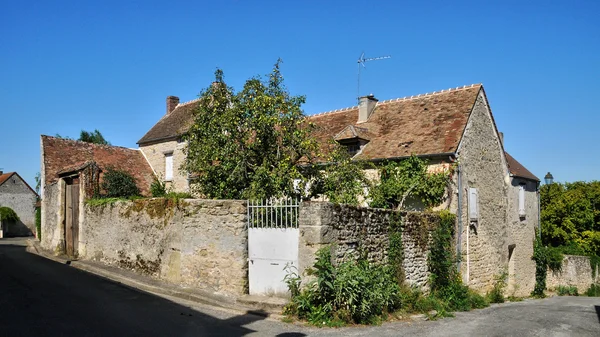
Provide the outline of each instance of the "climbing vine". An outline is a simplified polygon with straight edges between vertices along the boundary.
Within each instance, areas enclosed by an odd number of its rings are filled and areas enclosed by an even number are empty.
[[[557,272],[561,270],[563,255],[559,249],[552,247],[547,247],[543,245],[539,235],[536,234],[536,238],[534,240],[534,250],[532,258],[535,262],[536,266],[536,283],[531,295],[535,297],[545,297],[546,281],[548,268],[552,271]]]
[[[402,214],[398,212],[394,212],[390,214],[389,240],[388,259],[388,263],[398,284],[403,284],[405,276],[403,268],[403,264],[404,255],[402,239]]]
[[[408,197],[417,197],[427,209],[443,203],[451,172],[451,170],[446,170],[439,172],[432,173],[428,172],[428,162],[414,155],[399,162],[393,161],[386,163],[380,170],[380,178],[378,183],[371,188],[370,195],[371,201],[369,206],[379,208],[403,208]]]

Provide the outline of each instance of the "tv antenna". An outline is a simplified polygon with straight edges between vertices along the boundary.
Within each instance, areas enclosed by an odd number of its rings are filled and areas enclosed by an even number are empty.
[[[390,55],[370,58],[364,58],[365,54],[363,51],[362,53],[357,61],[358,65],[358,69],[357,88],[357,100],[361,99],[360,98],[360,84],[361,66],[362,64],[362,68],[366,68],[365,64],[366,62],[379,60],[388,59],[392,57]]]

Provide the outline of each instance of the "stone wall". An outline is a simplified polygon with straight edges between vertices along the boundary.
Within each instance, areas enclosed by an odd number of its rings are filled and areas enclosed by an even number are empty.
[[[166,187],[171,188],[176,192],[189,192],[189,185],[187,177],[187,173],[180,170],[181,165],[185,162],[186,155],[182,152],[186,145],[186,143],[174,140],[163,142],[140,146],[140,149],[146,158],[148,162],[157,176],[164,181],[165,175],[165,153],[173,153],[173,180],[166,182]]]
[[[490,290],[493,285],[495,276],[500,274],[508,268],[508,257],[509,247],[507,217],[509,176],[503,150],[485,96],[481,91],[474,105],[457,153],[459,166],[462,177],[462,191],[461,209],[458,208],[458,187],[457,175],[453,176],[453,192],[450,210],[457,215],[460,211],[462,217],[461,250],[461,273],[465,284],[482,293]],[[479,217],[476,223],[470,223],[468,216],[468,201],[467,192],[469,187],[477,189],[479,196]]]
[[[35,231],[35,204],[37,200],[37,196],[21,178],[18,174],[14,174],[0,186],[0,207],[9,207],[17,214],[20,220],[9,225],[7,230],[3,235],[24,236],[34,235]]]
[[[224,200],[200,200],[192,199],[176,201],[160,198],[131,201],[122,201],[103,206],[85,206],[83,223],[81,229],[80,258],[94,260],[128,269],[179,285],[201,289],[226,295],[241,295],[247,293],[247,257],[246,201]]]
[[[302,203],[300,208],[299,221],[300,236],[299,245],[299,274],[305,276],[305,270],[314,264],[316,251],[328,245],[332,251],[333,263],[339,263],[348,259],[357,259],[361,254],[373,263],[387,263],[389,246],[390,227],[394,211],[344,205],[336,205],[326,202],[311,201]],[[402,240],[404,256],[403,267],[407,283],[426,289],[429,276],[427,264],[427,258],[429,243],[429,234],[431,219],[436,217],[435,213],[408,212],[395,214],[401,218]]]
[[[64,186],[64,180],[58,180],[60,181],[50,184],[45,184],[42,195],[41,208],[41,235],[40,244],[42,248],[53,252],[58,253],[64,250],[64,229],[62,223],[63,212],[61,206],[61,186]]]
[[[561,272],[556,273],[548,270],[546,284],[548,290],[555,290],[559,286],[576,286],[579,293],[583,293],[589,288],[592,283],[600,283],[600,277],[598,274],[599,270],[596,270],[595,279],[592,277],[594,274],[591,267],[589,258],[585,256],[564,255]]]

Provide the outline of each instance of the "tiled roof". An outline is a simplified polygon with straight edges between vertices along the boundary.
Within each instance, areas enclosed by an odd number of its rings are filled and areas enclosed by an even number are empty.
[[[478,84],[449,90],[379,102],[367,121],[358,124],[358,106],[310,116],[309,120],[316,126],[314,133],[320,144],[326,144],[335,137],[348,136],[352,133],[347,126],[353,126],[368,135],[369,142],[354,159],[368,160],[404,157],[413,154],[419,155],[452,153],[456,151],[471,112],[478,95],[483,86]]]
[[[5,173],[0,175],[0,185],[1,185],[7,180],[14,174],[17,172],[8,172],[10,173]]]
[[[64,173],[77,171],[85,167],[93,161],[103,170],[110,167],[130,173],[136,180],[138,187],[143,194],[148,194],[150,185],[154,178],[154,173],[146,160],[140,150],[114,146],[94,144],[85,142],[64,139],[42,135],[42,139],[45,183],[48,184],[58,181],[59,174]]]
[[[180,136],[187,131],[193,122],[193,110],[196,108],[198,100],[194,100],[179,104],[171,113],[164,115],[137,143],[140,145],[156,141],[163,140]]]
[[[15,175],[26,185],[29,190],[37,196],[37,194],[17,172],[9,172],[0,175],[0,185],[1,185],[9,179],[14,175]]]
[[[506,160],[507,158],[507,163],[509,168],[509,172],[514,176],[518,177],[532,180],[536,181],[540,181],[539,179],[520,163],[509,154],[505,151]]]

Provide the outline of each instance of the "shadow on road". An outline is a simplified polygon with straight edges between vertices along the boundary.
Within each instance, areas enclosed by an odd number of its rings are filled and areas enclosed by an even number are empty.
[[[595,310],[598,318],[599,324],[600,322],[600,306],[595,306]]]
[[[62,336],[66,335],[89,336],[125,335],[132,336],[243,336],[256,331],[244,326],[259,320],[264,320],[264,316],[249,313],[226,318],[214,317],[149,293],[127,287],[107,279],[26,252],[23,246],[0,244],[0,287],[2,294],[0,301],[2,312],[0,319],[3,335],[27,335]],[[278,336],[306,336],[301,333],[289,332]]]

